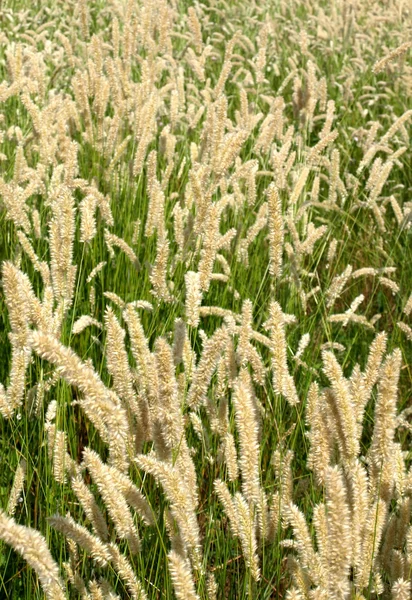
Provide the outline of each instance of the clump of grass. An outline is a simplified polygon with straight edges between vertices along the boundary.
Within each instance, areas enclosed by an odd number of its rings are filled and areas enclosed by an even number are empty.
[[[382,3],[328,6],[313,2],[193,4],[171,0],[118,3],[81,2],[30,4],[6,2],[0,8],[0,132],[0,459],[0,595],[9,598],[188,598],[210,600],[221,598],[409,598],[412,561],[410,445],[412,204],[409,199],[411,63],[407,6]]]

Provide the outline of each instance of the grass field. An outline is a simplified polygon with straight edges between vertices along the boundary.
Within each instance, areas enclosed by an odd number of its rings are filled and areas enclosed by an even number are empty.
[[[411,464],[412,312],[412,156],[410,140],[412,109],[412,7],[402,0],[281,1],[91,0],[2,1],[0,12],[0,599],[239,599],[338,600],[412,597],[412,475]]]

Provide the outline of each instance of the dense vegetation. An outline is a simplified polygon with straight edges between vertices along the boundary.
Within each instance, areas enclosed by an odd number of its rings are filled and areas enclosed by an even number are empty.
[[[411,8],[401,0],[319,2],[313,0],[253,2],[142,0],[0,2],[0,598],[158,599],[273,598],[303,599],[410,598],[412,558],[411,384],[412,362],[412,227],[410,122],[412,117]]]

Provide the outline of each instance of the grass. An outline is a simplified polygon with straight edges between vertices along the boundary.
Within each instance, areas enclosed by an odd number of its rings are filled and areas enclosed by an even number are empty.
[[[319,204],[306,208],[304,218],[295,224],[300,235],[305,235],[306,224],[327,225],[327,231],[310,254],[301,257],[298,281],[293,275],[293,265],[284,251],[282,279],[276,280],[269,275],[267,227],[250,243],[248,268],[237,259],[239,243],[254,222],[272,178],[265,173],[272,170],[271,157],[253,150],[262,122],[255,127],[240,151],[240,162],[257,159],[256,205],[231,207],[222,214],[220,233],[236,228],[236,236],[229,249],[221,251],[231,267],[228,283],[213,281],[203,297],[203,306],[218,306],[240,314],[244,299],[252,299],[254,329],[262,332],[271,301],[276,299],[285,313],[296,315],[297,323],[287,327],[288,360],[301,403],[293,408],[274,389],[269,373],[264,386],[256,386],[256,398],[265,411],[261,421],[260,474],[262,487],[268,495],[280,489],[271,459],[274,449],[293,450],[294,498],[311,523],[314,504],[323,500],[323,490],[316,487],[306,463],[309,445],[306,434],[305,401],[312,381],[329,384],[322,372],[321,345],[327,342],[341,343],[345,348],[338,358],[347,377],[357,362],[363,368],[376,331],[388,332],[388,349],[401,348],[403,362],[399,387],[399,409],[409,408],[412,373],[412,344],[395,323],[407,320],[402,311],[412,290],[412,229],[399,227],[388,202],[384,216],[386,232],[381,234],[371,210],[363,205],[370,193],[366,188],[370,169],[356,173],[365,152],[361,142],[374,120],[380,122],[380,137],[398,117],[412,107],[408,88],[411,78],[410,56],[376,76],[370,71],[375,61],[407,37],[396,9],[375,3],[376,15],[369,18],[367,3],[362,4],[342,33],[342,9],[320,1],[287,5],[282,2],[256,3],[219,2],[197,8],[203,15],[203,42],[212,44],[218,59],[207,61],[206,71],[212,90],[219,77],[227,41],[238,28],[255,44],[261,27],[267,17],[273,25],[266,57],[265,82],[258,83],[249,62],[254,57],[245,44],[236,50],[253,76],[245,85],[251,112],[268,114],[267,96],[273,99],[293,67],[304,83],[309,60],[316,63],[319,77],[326,76],[328,100],[336,102],[335,130],[339,133],[332,146],[340,151],[340,175],[348,192],[333,211],[328,209],[329,175],[327,166],[313,169],[293,211],[295,215],[309,199],[316,172],[321,173]],[[142,311],[141,320],[151,348],[160,335],[172,341],[175,318],[185,318],[185,272],[198,268],[198,254],[188,263],[172,261],[177,252],[172,209],[187,194],[191,165],[191,143],[201,144],[206,116],[192,130],[182,115],[172,133],[176,136],[175,165],[165,192],[165,226],[171,241],[168,278],[174,283],[172,304],[152,298],[150,275],[156,256],[156,236],[145,237],[144,229],[149,207],[146,166],[135,178],[131,171],[136,148],[132,117],[123,116],[120,140],[132,134],[131,142],[110,177],[106,175],[112,156],[105,156],[96,143],[97,123],[93,96],[88,100],[93,118],[93,140],[84,140],[85,116],[77,106],[80,124],[70,137],[78,143],[78,175],[109,197],[114,223],[110,230],[132,246],[141,264],[139,269],[117,248],[112,259],[104,242],[104,222],[97,216],[97,234],[89,245],[79,242],[80,215],[77,209],[73,261],[77,268],[74,301],[64,320],[60,339],[83,360],[90,359],[106,386],[112,384],[106,361],[106,333],[91,327],[75,337],[71,329],[77,317],[92,313],[89,294],[94,287],[96,300],[93,317],[103,323],[105,308],[111,304],[119,318],[121,313],[102,293],[112,291],[125,301],[142,300],[153,302],[153,311]],[[0,507],[6,508],[15,470],[22,458],[28,463],[26,480],[15,515],[17,522],[41,530],[59,566],[71,558],[65,540],[49,526],[48,517],[69,512],[78,523],[88,522],[69,484],[59,484],[53,476],[44,423],[48,402],[57,400],[56,428],[66,432],[70,457],[80,463],[84,447],[91,446],[106,460],[108,450],[78,404],[79,392],[60,379],[35,406],[36,385],[48,379],[51,365],[35,355],[27,371],[24,402],[9,420],[0,417]],[[292,581],[286,566],[288,549],[278,544],[292,533],[279,527],[275,541],[260,548],[261,581],[254,583],[246,566],[239,541],[229,534],[229,521],[212,488],[216,478],[226,479],[226,468],[219,458],[220,438],[212,431],[207,409],[201,409],[202,436],[189,424],[186,429],[188,445],[192,448],[200,499],[197,515],[202,535],[205,571],[215,576],[219,598],[283,598]],[[76,14],[78,3],[3,2],[0,6],[0,22],[6,23],[0,48],[0,80],[10,81],[6,48],[14,42],[33,48],[23,35],[57,19],[36,42],[37,51],[44,54],[45,91],[33,97],[41,109],[50,101],[49,92],[54,89],[73,98],[72,76],[94,60],[91,47],[84,43]],[[138,527],[142,540],[142,553],[131,558],[133,569],[151,599],[174,597],[166,558],[171,547],[163,513],[168,501],[154,479],[131,464],[129,476],[140,487],[159,517],[154,527]],[[283,88],[285,127],[293,126],[292,150],[297,152],[285,189],[279,190],[285,215],[288,209],[291,191],[306,159],[302,148],[315,146],[324,122],[322,117],[306,127],[294,108],[294,79]],[[0,542],[0,596],[9,600],[44,597],[35,574],[17,554]],[[39,135],[18,93],[0,104],[1,129],[6,133],[11,126],[20,126],[28,165],[34,169],[42,162]],[[405,145],[406,150],[396,161],[378,201],[381,206],[392,193],[402,208],[408,205],[411,188],[411,151],[402,130],[390,141],[392,152]],[[45,286],[17,241],[17,227],[0,203],[0,262],[12,259],[31,280],[35,294],[41,298]],[[396,267],[394,278],[400,290],[394,295],[374,277],[362,277],[349,282],[331,310],[326,306],[325,293],[332,281],[349,264],[355,269]],[[46,165],[46,193],[36,193],[27,200],[28,207],[39,209],[42,238],[29,237],[40,260],[51,261],[46,229],[51,213],[46,198],[52,187],[52,175],[61,159],[56,151],[54,164]],[[0,381],[7,386],[11,361],[10,325],[4,293],[0,288]],[[85,581],[104,575],[122,599],[130,597],[124,583],[112,568],[100,569],[80,550],[76,568]],[[96,33],[110,45],[112,14],[122,10],[110,3],[90,2],[90,37]],[[171,36],[171,52],[181,65],[191,92],[201,104],[206,83],[196,80],[184,54],[191,41]],[[365,296],[359,312],[369,319],[380,314],[373,331],[352,322],[345,327],[328,321],[329,315],[346,311],[359,293]],[[165,91],[166,102],[159,108],[157,127],[147,149],[158,151],[157,177],[163,177],[167,164],[159,134],[169,118],[169,97]],[[14,175],[17,139],[9,132],[0,145],[0,175],[7,183]],[[58,27],[71,41],[80,65],[71,69],[65,54],[60,57],[47,50],[47,39],[56,53],[61,46],[52,35]],[[224,88],[228,99],[228,117],[233,123],[240,104],[239,87],[232,79],[236,64]],[[142,81],[142,62],[151,54],[143,44],[131,63],[130,82]],[[299,366],[293,358],[302,334],[310,333],[310,345],[302,357],[310,368]],[[370,445],[374,415],[374,401],[370,403],[365,414],[364,453]],[[175,30],[189,32],[183,20],[190,2],[171,3],[177,12]],[[203,317],[201,327],[209,337],[222,322],[219,317]],[[178,70],[172,66],[155,79],[159,89],[175,78]],[[203,345],[198,329],[189,330],[192,346],[199,356]],[[198,596],[207,598],[206,574],[195,576]],[[409,461],[410,433],[404,429],[397,434]],[[302,306],[298,285],[308,293],[317,284],[321,289]],[[329,266],[326,253],[333,238],[338,240],[337,254]],[[302,52],[299,37],[303,28],[308,32],[310,51]],[[86,282],[88,274],[101,261],[108,262],[91,283]],[[229,393],[230,427],[238,442],[232,400]],[[134,221],[142,221],[137,243],[132,243]],[[105,116],[112,117],[117,106],[112,94]],[[257,344],[267,367],[270,363],[270,352]],[[358,189],[350,189],[346,175],[357,177]],[[225,195],[221,188],[213,190],[214,202]],[[67,597],[79,597],[73,586],[68,586]],[[214,375],[209,393],[213,399],[217,383]],[[241,488],[239,480],[228,486],[233,493]],[[285,242],[293,243],[293,234],[286,228]],[[192,235],[187,248],[194,251],[197,240]],[[78,190],[74,194],[77,206],[84,195]],[[178,172],[183,159],[188,160],[180,178]],[[127,545],[117,540],[122,551],[128,554]],[[370,586],[366,598],[377,597]],[[40,142],[56,138],[56,131]],[[153,442],[146,442],[145,453],[151,449]],[[90,490],[97,492],[89,477]]]

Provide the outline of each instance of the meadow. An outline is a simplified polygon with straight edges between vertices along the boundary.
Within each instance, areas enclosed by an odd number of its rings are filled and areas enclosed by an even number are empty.
[[[7,600],[221,600],[363,600],[412,598],[412,157],[410,138],[412,115],[412,5],[402,0],[204,0],[1,0],[0,5],[0,598]]]

